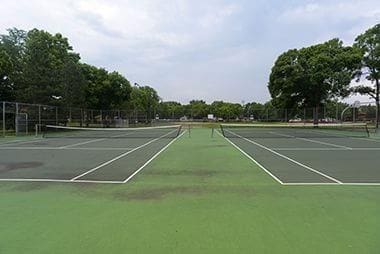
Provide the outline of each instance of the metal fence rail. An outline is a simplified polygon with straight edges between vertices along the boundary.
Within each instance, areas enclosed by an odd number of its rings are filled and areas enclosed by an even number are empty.
[[[1,115],[0,120],[1,136],[24,135],[34,133],[36,126],[47,125],[77,126],[80,127],[127,127],[131,125],[150,125],[154,117],[140,110],[102,110],[68,107],[62,107],[47,105],[0,101],[0,109]]]

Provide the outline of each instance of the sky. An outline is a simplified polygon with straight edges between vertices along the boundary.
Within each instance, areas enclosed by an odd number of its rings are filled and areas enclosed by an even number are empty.
[[[356,36],[372,26],[380,22],[380,5],[378,0],[323,0],[319,1],[297,0],[206,0],[86,0],[16,0],[0,0],[2,12],[0,16],[0,33],[6,33],[6,29],[14,27],[25,30],[36,28],[46,30],[52,33],[60,33],[67,37],[75,52],[80,53],[82,61],[112,71],[117,71],[124,75],[132,84],[149,85],[156,89],[163,100],[172,100],[186,103],[192,99],[202,99],[208,102],[220,100],[242,103],[254,101],[259,102],[269,101],[270,97],[267,87],[270,72],[276,58],[285,51],[292,48],[299,48],[326,41],[333,38],[340,38],[347,45],[352,44]]]

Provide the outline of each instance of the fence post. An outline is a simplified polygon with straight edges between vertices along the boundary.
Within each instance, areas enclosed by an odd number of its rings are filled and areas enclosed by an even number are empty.
[[[17,137],[18,133],[18,123],[17,119],[18,115],[18,103],[16,103],[16,107],[15,118],[15,134]]]
[[[102,110],[100,110],[100,117],[101,127],[105,127],[103,125],[103,119]]]
[[[5,130],[6,126],[5,121],[6,121],[5,112],[6,103],[5,102],[1,103],[3,104],[2,117],[3,122],[2,127],[2,131],[4,138],[5,136]]]
[[[41,105],[38,105],[38,123],[40,127],[41,125]]]
[[[288,118],[287,109],[285,107],[285,122],[288,122]]]
[[[303,119],[304,125],[306,122],[306,108],[304,108],[303,112],[304,110],[303,114],[304,113]]]
[[[80,127],[84,127],[83,126],[84,120],[83,122],[84,118],[83,109],[82,107],[80,110]]]
[[[58,124],[58,107],[55,107],[55,116],[56,120],[55,118],[56,122],[55,120],[57,126]]]

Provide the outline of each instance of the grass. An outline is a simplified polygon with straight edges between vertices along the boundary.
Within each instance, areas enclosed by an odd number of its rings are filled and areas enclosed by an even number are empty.
[[[380,188],[375,186],[281,186],[219,136],[210,138],[210,129],[193,128],[190,138],[186,135],[172,145],[129,183],[123,185],[33,183],[0,183],[0,253],[293,253],[378,253],[380,246]]]

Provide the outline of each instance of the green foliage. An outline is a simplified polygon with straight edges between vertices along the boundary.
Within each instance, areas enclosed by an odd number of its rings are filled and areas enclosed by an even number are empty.
[[[216,116],[224,119],[228,121],[229,120],[238,118],[242,116],[244,110],[242,105],[237,103],[232,103],[220,101],[214,101],[211,105],[211,112]]]
[[[150,118],[154,118],[159,106],[160,98],[156,90],[149,86],[140,86],[136,84],[136,85],[131,88],[130,99],[126,105],[128,108],[132,108],[136,110],[143,111]]]
[[[350,93],[349,86],[355,70],[360,62],[361,58],[361,52],[355,48],[349,47],[345,47],[339,39],[334,39],[327,42],[298,50],[294,49],[290,50],[279,56],[272,69],[268,87],[273,100],[274,105],[278,107],[293,108],[298,106],[313,107],[317,107],[331,99],[347,97]]]
[[[209,112],[209,106],[205,101],[201,100],[191,100],[189,104],[186,107],[187,115],[194,119],[201,119],[207,117],[207,115]]]
[[[11,81],[9,75],[13,67],[10,56],[8,55],[6,51],[0,48],[0,98],[5,101],[9,101],[13,100],[14,96],[14,89]]]
[[[378,24],[373,27],[369,29],[355,39],[354,47],[360,49],[363,55],[360,67],[357,72],[358,82],[360,79],[360,77],[365,77],[368,81],[374,82],[374,86],[359,86],[354,88],[352,92],[356,93],[368,95],[375,99],[377,107],[377,112],[376,127],[380,126],[379,125],[380,115],[380,24]]]
[[[97,109],[110,109],[115,108],[122,107],[125,101],[128,101],[131,95],[132,89],[129,81],[120,74],[116,72],[109,73],[107,70],[86,64],[82,64],[81,68],[86,81],[85,89],[85,93],[86,103],[87,107]]]
[[[184,116],[184,108],[180,103],[173,101],[169,101],[165,102],[160,102],[158,108],[158,114],[161,119],[178,119]]]
[[[63,38],[61,34],[50,35],[52,34],[42,30],[33,29],[27,33],[23,55],[23,81],[18,91],[18,97],[23,101],[34,103],[41,103],[57,104],[57,100],[62,97],[60,89],[64,78],[62,74],[67,63],[67,62],[71,61],[78,64],[79,59],[79,55],[72,52],[72,48],[69,44],[67,38]]]
[[[380,24],[377,24],[356,38],[354,46],[358,48],[362,51],[363,56],[359,72],[357,73],[359,77],[361,76],[365,76],[365,78],[371,81],[379,81],[380,77]]]
[[[0,68],[1,72],[1,94],[0,98],[3,100],[16,100],[16,92],[20,83],[23,81],[22,74],[23,63],[22,54],[24,50],[24,44],[26,37],[26,32],[22,30],[14,29],[8,29],[8,35],[0,35],[0,48],[1,54],[0,58],[2,63]]]

